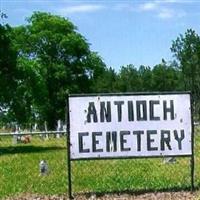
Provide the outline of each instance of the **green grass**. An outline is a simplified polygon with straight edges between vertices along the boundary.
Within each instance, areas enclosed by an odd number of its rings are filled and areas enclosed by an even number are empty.
[[[0,143],[0,199],[7,196],[15,196],[21,193],[54,194],[62,194],[67,193],[67,155],[65,138],[56,139],[54,138],[44,141],[40,140],[38,137],[32,139],[31,144],[24,144],[12,145],[12,138],[1,138]],[[174,164],[164,164],[162,158],[152,159],[135,159],[113,160],[72,161],[72,174],[73,192],[77,193],[86,192],[102,192],[123,191],[130,190],[134,191],[147,190],[158,190],[179,188],[182,189],[190,187],[190,158],[177,158],[177,162]],[[195,178],[197,187],[200,183],[200,136],[195,136]],[[48,161],[49,169],[49,174],[46,176],[40,176],[39,171],[39,161],[43,159]]]
[[[0,156],[0,198],[7,195],[12,196],[12,195],[24,192],[36,193],[47,194],[54,194],[65,193],[67,188],[66,169],[67,169],[66,162],[66,142],[62,139],[51,139],[47,141],[41,141],[39,138],[34,140],[30,144],[15,146],[11,146],[7,149],[11,149],[8,151],[3,148],[3,152]],[[43,159],[47,160],[49,165],[49,174],[46,176],[40,176],[39,171],[39,161]],[[8,139],[6,143],[4,139],[0,143],[0,146],[2,142],[5,148],[8,145],[13,144]]]

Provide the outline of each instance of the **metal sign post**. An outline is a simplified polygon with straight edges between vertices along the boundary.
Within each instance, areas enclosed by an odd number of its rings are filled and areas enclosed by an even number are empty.
[[[71,174],[71,160],[70,155],[71,157],[70,152],[70,122],[69,107],[69,96],[67,96],[66,107],[66,127],[67,131],[66,129],[67,137],[66,135],[67,139],[67,155],[68,171],[68,196],[70,200],[73,199],[72,193],[72,189]]]
[[[190,162],[191,164],[191,191],[194,191],[194,125],[193,112],[194,114],[193,109],[193,98],[191,93],[190,96],[190,103],[191,107],[190,105],[191,109],[191,122],[192,130],[191,145],[192,153]]]

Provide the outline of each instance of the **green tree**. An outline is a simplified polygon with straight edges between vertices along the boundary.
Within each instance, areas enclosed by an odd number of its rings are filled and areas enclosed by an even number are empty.
[[[10,113],[16,121],[20,124],[24,124],[35,122],[39,120],[46,120],[42,118],[40,118],[38,120],[38,116],[42,117],[45,112],[46,107],[45,109],[46,104],[43,102],[46,102],[47,92],[44,78],[43,77],[43,72],[44,68],[41,67],[37,61],[28,59],[24,57],[19,57],[18,60],[16,78],[17,76],[17,83],[12,100],[13,103],[11,109],[11,113]]]
[[[90,92],[91,88],[91,82],[93,82],[96,77],[96,69],[99,70],[105,66],[100,62],[100,58],[92,53],[89,48],[89,45],[84,37],[77,32],[77,28],[67,19],[47,13],[39,12],[35,12],[28,20],[28,24],[24,26],[19,26],[14,29],[14,41],[15,47],[18,51],[18,67],[24,69],[24,77],[28,73],[29,80],[23,79],[27,86],[28,95],[26,99],[30,99],[30,103],[28,103],[33,111],[37,110],[39,118],[48,122],[48,127],[52,129],[55,128],[57,118],[58,119],[64,119],[65,113],[65,102],[68,93],[83,93]],[[93,66],[92,59],[96,59],[100,63],[96,63],[96,67]],[[39,83],[32,87],[31,83],[36,83],[39,78]],[[37,92],[39,87],[39,93]]]
[[[141,80],[141,87],[140,85],[141,91],[151,91],[155,90],[153,88],[153,76],[151,68],[148,65],[148,67],[141,65],[138,70],[139,75]]]
[[[192,92],[194,101],[194,105],[195,111],[199,113],[200,116],[200,107],[199,103],[200,97],[200,38],[198,34],[193,30],[192,29],[188,29],[183,36],[182,33],[177,39],[173,41],[172,45],[171,50],[173,53],[176,60],[178,69],[182,72],[182,75],[184,83],[184,88],[185,90],[189,90]]]
[[[17,83],[16,76],[17,71],[16,68],[17,60],[16,62],[17,57],[17,53],[13,47],[11,40],[11,29],[8,25],[4,25],[4,26],[0,24],[0,88],[1,86],[0,95],[0,106],[1,114],[5,111],[3,116],[5,117],[5,116],[8,112],[12,106],[12,100],[14,93],[15,92]]]
[[[99,91],[100,93],[101,89],[97,87],[102,87],[98,84],[102,84],[100,83],[99,83],[102,78],[104,78],[105,73],[107,70],[106,66],[102,59],[98,54],[97,52],[91,52],[88,56],[86,61],[85,64],[87,66],[88,70],[88,74],[90,78],[90,86],[89,91],[94,93]]]
[[[183,89],[181,87],[180,72],[177,70],[172,66],[167,64],[164,59],[163,59],[161,63],[155,66],[154,67],[152,71],[153,81],[153,87],[154,91],[174,91]]]
[[[117,91],[116,87],[117,75],[115,71],[111,67],[109,68],[105,68],[101,73],[101,75],[100,75],[95,79],[94,80],[93,92],[105,93],[112,92],[110,93],[115,92]]]
[[[121,92],[132,92],[141,91],[142,89],[141,78],[137,70],[134,66],[135,65],[129,64],[131,65],[123,66],[121,68],[118,77],[118,87]]]

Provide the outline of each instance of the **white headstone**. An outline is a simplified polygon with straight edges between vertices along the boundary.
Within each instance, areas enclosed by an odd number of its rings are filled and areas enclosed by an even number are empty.
[[[62,130],[60,129],[62,128],[61,125],[61,120],[58,120],[57,123],[57,130],[58,132]],[[56,138],[60,138],[60,134],[58,133],[56,134]]]
[[[48,130],[47,127],[47,122],[46,121],[44,122],[45,132],[49,131]],[[47,134],[45,134],[45,138],[48,139],[49,139],[49,135]]]

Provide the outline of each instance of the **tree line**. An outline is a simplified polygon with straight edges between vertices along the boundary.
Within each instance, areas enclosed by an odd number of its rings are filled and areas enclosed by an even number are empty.
[[[193,93],[195,115],[200,117],[200,37],[195,31],[190,29],[186,30],[185,34],[181,34],[172,42],[171,51],[174,57],[174,61],[166,62],[163,58],[159,64],[152,67],[142,65],[137,67],[132,64],[122,66],[117,73],[113,68],[107,66],[97,52],[91,51],[89,43],[78,31],[77,27],[67,19],[59,16],[43,12],[35,12],[27,20],[27,24],[15,27],[12,27],[7,24],[0,24],[0,84],[1,88],[0,93],[0,123],[3,124],[14,122],[21,125],[26,124],[41,123],[46,121],[50,129],[55,129],[57,119],[65,120],[65,108],[67,95],[70,93],[91,93],[124,92],[175,91],[182,91],[189,90]]]

